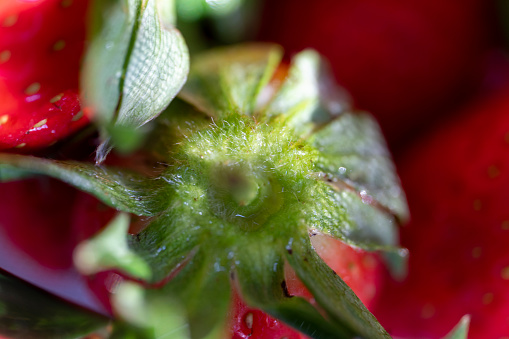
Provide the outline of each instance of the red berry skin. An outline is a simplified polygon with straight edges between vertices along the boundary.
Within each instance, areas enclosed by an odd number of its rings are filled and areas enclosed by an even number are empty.
[[[401,243],[410,250],[409,275],[404,281],[398,282],[388,279],[373,312],[389,332],[396,337],[415,338],[442,338],[459,320],[465,313],[472,316],[469,339],[503,338],[509,335],[509,206],[509,86],[499,92],[483,99],[459,113],[456,117],[433,131],[417,144],[410,147],[398,163],[400,175],[408,198],[412,221],[401,229]]]
[[[317,0],[312,2],[301,0],[282,0],[278,1],[266,1],[259,39],[280,43],[290,55],[308,47],[315,48],[329,60],[338,82],[349,91],[358,107],[372,112],[378,119],[391,145],[413,134],[415,129],[446,112],[448,107],[454,106],[479,83],[487,50],[492,42],[492,23],[496,20],[490,19],[492,2],[479,0],[454,0],[450,1],[430,0],[401,1],[395,0]]]
[[[29,179],[4,183],[0,183],[0,228],[5,237],[14,245],[43,266],[54,269],[67,269],[73,266],[72,256],[75,246],[80,242],[90,237],[107,224],[114,214],[114,210],[110,209],[94,198],[71,187],[59,181],[45,177],[38,177]]]
[[[261,311],[250,307],[245,304],[237,294],[234,294],[232,304],[232,309],[230,314],[231,320],[230,319],[229,338],[234,339],[279,339],[283,338],[292,339],[302,339],[309,338],[288,326],[281,321],[273,318]]]
[[[77,272],[73,264],[73,251],[77,244],[90,237],[104,227],[116,212],[108,208],[94,198],[59,181],[45,177],[38,177],[29,179],[4,183],[0,183],[0,267],[23,279],[28,281],[61,297],[101,313],[107,313],[108,309],[100,303],[87,285],[89,281]]]
[[[86,26],[85,22],[88,0],[41,0],[33,1],[11,0],[0,6],[0,150],[13,149],[20,151],[48,146],[83,127],[90,121],[88,114],[84,114],[79,101],[79,73],[81,57],[84,51]]]
[[[313,246],[322,259],[347,283],[369,309],[377,297],[376,291],[381,281],[384,267],[378,255],[353,248],[338,240],[322,235],[316,235],[311,238]],[[288,326],[281,321],[273,318],[259,310],[248,306],[244,303],[236,292],[233,297],[232,306],[229,316],[229,336],[233,339],[279,339],[283,338],[294,339],[304,339],[308,337]],[[300,281],[293,270],[288,265],[285,269],[286,285],[288,294],[292,296],[300,296],[315,304],[312,295]]]

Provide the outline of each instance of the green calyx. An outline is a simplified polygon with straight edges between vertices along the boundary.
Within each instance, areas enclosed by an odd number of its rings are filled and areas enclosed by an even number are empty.
[[[313,162],[316,158],[316,151],[295,139],[290,130],[283,127],[257,123],[252,118],[232,115],[227,119],[212,125],[204,130],[188,130],[189,137],[180,144],[176,153],[172,154],[170,160],[177,164],[164,174],[169,182],[175,183],[176,201],[190,200],[189,204],[194,204],[197,200],[204,211],[200,214],[193,213],[198,220],[203,219],[206,214],[223,225],[230,224],[235,228],[253,231],[267,226],[272,219],[277,219],[278,212],[287,213],[294,203],[302,205],[299,199],[304,200],[303,185],[312,178],[313,170]],[[200,195],[190,198],[187,194],[190,186],[194,192],[199,191]]]
[[[171,300],[178,315],[184,309],[190,338],[220,337],[229,305],[231,290],[236,289],[247,303],[264,311],[315,338],[388,338],[388,335],[345,283],[316,255],[309,238],[309,234],[322,233],[363,249],[386,251],[397,269],[398,259],[396,224],[407,217],[404,197],[389,154],[374,119],[364,113],[350,111],[339,90],[331,87],[324,64],[315,52],[305,51],[296,56],[285,78],[270,82],[281,56],[280,48],[271,45],[254,44],[215,50],[201,55],[192,62],[188,81],[178,98],[157,118],[144,150],[158,162],[168,166],[158,176],[148,177],[127,171],[72,162],[61,162],[11,155],[0,155],[0,177],[15,177],[15,171],[20,170],[53,176],[92,194],[117,210],[148,217],[148,226],[135,236],[126,235],[124,251],[102,251],[109,256],[93,261],[129,273],[129,267],[121,267],[131,260],[151,272],[136,275],[149,285],[154,284],[162,288],[145,290],[143,303],[149,308],[155,300]],[[289,298],[285,286],[284,267],[289,263],[316,300],[316,306],[301,298]],[[99,239],[90,243],[106,247],[116,242]],[[128,254],[130,259],[114,257]],[[150,326],[157,328],[157,318]],[[93,272],[101,268],[87,267]]]

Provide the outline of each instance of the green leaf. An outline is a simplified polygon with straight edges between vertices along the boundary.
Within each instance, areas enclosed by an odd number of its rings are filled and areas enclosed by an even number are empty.
[[[179,95],[183,99],[214,118],[222,118],[234,112],[250,116],[255,112],[258,96],[269,81],[281,59],[282,53],[280,46],[269,44],[253,43],[231,47],[221,48],[203,53],[193,59],[188,81]]]
[[[285,125],[292,127],[298,136],[307,136],[317,128],[329,122],[350,106],[347,95],[335,85],[327,64],[318,53],[312,50],[305,50],[294,57],[286,79],[281,87],[274,96],[263,112],[269,118],[278,117],[285,120]]]
[[[30,171],[26,171],[14,168],[0,168],[0,182],[6,182],[20,180],[28,178],[34,175]]]
[[[91,43],[85,59],[82,83],[85,94],[85,104],[92,107],[100,124],[104,126],[113,125],[135,129],[143,125],[157,116],[173,99],[185,82],[189,68],[188,51],[181,34],[172,25],[175,16],[170,8],[174,3],[166,4],[159,0],[95,0],[93,8],[91,38]],[[105,140],[97,151],[97,161],[102,162],[111,148],[109,140]],[[113,145],[119,141],[112,139]],[[103,136],[106,139],[113,136]]]
[[[284,260],[278,248],[278,243],[258,241],[253,241],[236,254],[235,274],[240,286],[241,295],[248,303],[259,307],[264,306],[284,297],[285,282],[284,271]]]
[[[362,196],[363,201],[371,201],[372,205],[379,204],[389,212],[397,216],[402,221],[406,220],[408,216],[405,196],[402,189],[390,154],[376,121],[369,115],[365,113],[357,113],[345,112],[312,136],[309,141],[321,152],[317,164],[318,168],[332,176],[340,186],[352,188]]]
[[[153,219],[149,225],[141,232],[130,239],[130,248],[143,258],[151,268],[153,275],[150,282],[155,283],[163,281],[169,277],[183,266],[195,255],[197,246],[200,244],[201,239],[200,228],[190,223],[188,224],[179,218],[179,213],[182,213],[181,206],[174,206],[171,212]]]
[[[109,319],[105,317],[66,302],[26,282],[0,270],[0,334],[11,337],[22,338],[53,338],[72,338],[81,337],[94,331],[100,329],[108,324]]]
[[[166,182],[161,178],[147,178],[138,174],[123,170],[97,166],[86,163],[71,161],[54,161],[37,157],[8,154],[0,154],[0,179],[5,171],[20,170],[37,174],[44,174],[60,180],[93,195],[108,205],[122,211],[139,215],[149,216],[157,214],[168,208],[168,198],[169,192]]]
[[[329,225],[320,229],[321,230],[352,245],[361,247],[367,250],[388,249],[398,243],[397,223],[395,218],[390,214],[380,210],[373,206],[368,204],[355,192],[348,190],[342,190],[334,194],[339,209],[341,209],[345,219],[344,223],[338,223],[335,225]]]
[[[183,312],[187,317],[191,338],[196,339],[211,336],[220,328],[224,329],[226,325],[226,317],[230,303],[230,291],[229,272],[224,268],[225,264],[224,258],[219,258],[210,254],[214,253],[214,249],[206,247],[209,244],[203,244],[198,252],[182,270],[163,288],[161,292],[166,294],[178,302],[183,308]]]
[[[145,280],[149,280],[152,275],[150,268],[144,260],[129,249],[127,239],[130,220],[128,215],[124,213],[120,213],[117,217],[112,220],[108,226],[98,234],[91,238],[79,244],[75,250],[74,255],[74,261],[75,265],[82,274],[89,275],[109,269],[119,269],[133,277]]]
[[[278,319],[282,320],[299,331],[315,339],[350,339],[355,337],[355,334],[348,328],[331,322],[325,319],[319,311],[308,302],[302,298],[298,297],[294,297],[284,299],[277,303],[274,303],[261,307],[265,312]]]
[[[319,306],[323,308],[332,321],[350,330],[358,336],[365,338],[375,339],[380,338],[391,338],[388,334],[362,303],[354,293],[338,275],[322,261],[322,259],[312,250],[309,239],[295,239],[287,245],[287,253],[286,258],[297,274],[299,278],[313,295]]]
[[[185,317],[183,308],[176,300],[169,297],[160,290],[145,290],[142,286],[132,282],[122,282],[117,289],[113,297],[112,302],[113,308],[120,318],[114,325],[111,337],[121,339],[127,338],[138,339],[156,339],[161,338],[186,339],[190,339],[189,326]]]
[[[287,295],[286,284],[284,274],[284,262],[283,257],[276,248],[282,249],[281,244],[267,243],[260,241],[252,242],[237,253],[236,258],[235,276],[238,282],[242,298],[250,305],[261,309],[271,315],[284,321],[298,330],[314,338],[351,338],[354,334],[350,329],[339,326],[326,320],[313,306],[303,299]]]
[[[468,335],[470,320],[470,316],[468,315],[464,315],[454,329],[443,338],[446,339],[467,339]]]

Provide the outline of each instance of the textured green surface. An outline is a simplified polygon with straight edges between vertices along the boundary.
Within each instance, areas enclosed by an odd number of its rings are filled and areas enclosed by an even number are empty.
[[[92,26],[90,37],[91,42],[85,58],[82,85],[85,95],[85,103],[94,108],[96,120],[104,127],[103,134],[109,130],[114,132],[102,138],[113,138],[112,143],[121,141],[121,130],[127,128],[134,130],[156,117],[171,101],[184,84],[189,70],[189,60],[187,48],[180,32],[173,27],[174,16],[172,11],[173,1],[167,3],[157,0],[96,0],[93,7]],[[111,143],[105,140],[96,153],[98,162],[103,161],[111,147]]]
[[[164,180],[160,178],[148,178],[135,173],[109,167],[97,166],[87,163],[72,161],[54,161],[41,158],[8,154],[0,154],[0,178],[4,177],[4,170],[7,174],[7,178],[11,177],[14,170],[21,170],[25,173],[29,172],[51,176],[74,186],[79,189],[94,195],[108,205],[122,211],[140,215],[150,216],[160,212],[168,207],[168,193],[164,188]]]
[[[184,309],[191,338],[219,337],[229,303],[231,288],[237,288],[248,304],[262,309],[315,338],[388,338],[387,334],[345,283],[314,252],[309,239],[309,234],[322,233],[338,238],[351,245],[369,250],[382,250],[398,256],[396,229],[398,222],[406,217],[406,204],[389,154],[374,120],[364,113],[350,112],[340,90],[333,87],[319,56],[308,50],[296,57],[281,87],[268,85],[282,53],[277,46],[255,44],[215,50],[195,58],[188,83],[181,94],[157,120],[144,149],[167,167],[156,179],[85,164],[55,162],[27,157],[0,155],[0,166],[51,175],[95,195],[117,209],[150,217],[146,228],[134,236],[128,235],[121,241],[107,237],[97,243],[97,252],[112,254],[108,247],[124,248],[129,243],[129,251],[119,251],[112,262],[117,269],[129,272],[124,263],[134,256],[146,263],[149,274],[142,273],[147,283],[162,288],[148,292],[144,301],[149,304],[159,298],[169,298]],[[317,308],[301,298],[288,298],[284,290],[284,266],[290,264],[317,301]],[[117,326],[127,331],[125,321]],[[130,272],[140,278],[138,269]]]

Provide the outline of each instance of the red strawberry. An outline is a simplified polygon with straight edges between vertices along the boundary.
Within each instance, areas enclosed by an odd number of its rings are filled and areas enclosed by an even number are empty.
[[[319,0],[312,3],[304,0],[287,0],[283,1],[266,1],[260,39],[280,42],[290,54],[308,47],[314,48],[328,58],[338,80],[352,95],[358,106],[371,112],[378,118],[389,140],[394,142],[433,116],[437,117],[478,82],[484,54],[488,45],[490,25],[488,20],[491,2],[475,0],[436,1],[354,0]]]
[[[72,253],[78,243],[90,237],[106,224],[114,214],[114,210],[108,209],[94,198],[53,179],[41,177],[0,184],[0,230],[1,234],[0,249],[0,267],[16,275],[58,295],[100,312],[105,311],[92,294],[87,287],[87,279],[79,274],[73,266]]]
[[[108,208],[94,198],[78,191],[56,180],[42,177],[4,183],[0,183],[0,221],[1,229],[5,236],[17,247],[44,266],[51,268],[64,269],[72,266],[72,253],[76,245],[81,241],[90,237],[105,225],[113,215],[114,211]]]
[[[400,163],[400,174],[407,193],[412,219],[409,225],[403,228],[401,234],[402,245],[410,249],[409,275],[402,283],[389,281],[374,312],[387,330],[395,336],[413,338],[441,338],[465,313],[472,316],[470,339],[506,338],[509,334],[509,253],[507,245],[509,241],[509,87],[501,92],[476,104],[428,136],[418,145],[410,148]]]
[[[85,37],[85,16],[88,0],[43,0],[33,1],[11,0],[0,4],[0,149],[9,149],[16,148],[29,149],[45,147],[81,128],[89,122],[89,117],[82,113],[78,93],[80,58],[83,52]]]
[[[369,309],[374,303],[377,289],[381,281],[383,265],[376,254],[354,249],[346,244],[332,238],[316,234],[312,239],[313,245],[317,252],[324,260],[353,290]],[[234,294],[230,316],[229,330],[232,339],[241,339],[245,338],[258,339],[278,339],[282,338],[295,339],[308,338],[282,322],[273,318],[259,310],[251,308],[244,303],[237,294]],[[298,279],[291,268],[286,267],[286,278],[287,290],[290,295],[301,296],[313,302],[312,296]]]

